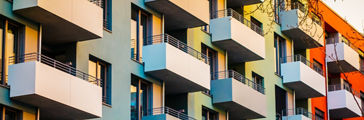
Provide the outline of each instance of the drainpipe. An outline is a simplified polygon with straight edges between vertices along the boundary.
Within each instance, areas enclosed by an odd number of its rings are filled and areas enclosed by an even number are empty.
[[[162,85],[162,93],[163,91],[162,96],[162,107],[165,107],[165,83],[163,80]],[[165,27],[164,22],[165,24],[164,14],[162,14],[162,34],[166,33],[165,32]]]
[[[325,64],[325,86],[326,100],[326,114],[327,112],[326,116],[327,114],[327,119],[330,120],[329,110],[328,105],[328,68],[327,61],[326,52],[327,54],[326,47],[326,42],[324,46],[325,50],[325,62],[324,60]]]
[[[41,24],[39,26],[38,39],[38,52],[37,50],[38,54],[41,54],[41,50],[42,40],[42,30],[43,28]]]

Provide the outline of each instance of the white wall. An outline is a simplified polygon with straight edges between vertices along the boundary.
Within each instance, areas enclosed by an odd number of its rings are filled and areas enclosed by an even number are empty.
[[[345,90],[340,90],[336,91],[332,91],[328,92],[328,107],[330,110],[333,109],[347,108],[348,109],[360,116],[361,116],[361,112],[354,99],[351,93]],[[356,96],[356,100],[359,100],[360,107],[361,105],[361,99],[357,97]]]
[[[327,60],[328,62],[332,62],[337,60],[338,61],[345,61],[358,70],[360,69],[360,61],[359,54],[353,49],[344,43],[336,43],[336,47],[335,44],[327,44],[326,47],[326,51],[328,56]],[[336,54],[335,51],[335,47],[336,49]],[[337,54],[337,58],[336,56]]]
[[[147,72],[159,70],[164,70],[166,69],[183,77],[205,88],[210,89],[210,66],[202,61],[196,58],[169,44],[164,43],[160,43],[162,44],[148,45],[143,47],[143,60],[145,63],[145,71]]]
[[[102,91],[101,87],[79,78],[39,62],[34,61],[11,65],[9,67],[9,77],[8,75],[9,83],[11,87],[10,92],[10,97],[16,97],[36,94],[47,98],[54,102],[56,102],[70,106],[79,110],[81,110],[97,116],[102,116]],[[19,73],[23,73],[20,76]],[[46,100],[42,102],[47,102]]]

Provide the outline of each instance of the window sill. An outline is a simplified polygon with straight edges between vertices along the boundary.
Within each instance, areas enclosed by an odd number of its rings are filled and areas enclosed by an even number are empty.
[[[142,65],[143,65],[143,62],[142,61],[138,61],[134,59],[131,58],[131,60]]]
[[[283,79],[283,76],[280,75],[276,72],[274,72],[275,75],[280,78]]]
[[[112,108],[112,106],[111,105],[104,102],[102,102],[103,105],[107,107]]]
[[[112,30],[106,29],[108,28],[103,27],[103,29],[107,32],[112,33]]]

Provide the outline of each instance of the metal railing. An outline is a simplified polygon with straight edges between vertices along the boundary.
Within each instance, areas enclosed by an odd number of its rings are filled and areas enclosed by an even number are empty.
[[[282,111],[282,113],[283,119],[281,120],[289,120],[288,117],[289,116],[299,115],[303,115],[311,119],[315,118],[314,117],[312,113],[307,110],[303,108],[297,108],[295,109],[287,109]]]
[[[9,61],[8,61],[10,65],[13,64],[22,63],[32,61],[38,61],[49,66],[77,77],[90,82],[96,85],[101,86],[101,79],[99,79],[95,77],[78,70],[71,66],[53,59],[44,55],[43,55],[36,53],[27,53],[29,54],[24,54],[22,55],[9,57]]]
[[[349,85],[341,84],[337,84],[333,85],[329,85],[328,87],[328,91],[334,91],[345,90],[351,93],[360,98],[360,92],[359,92],[355,90],[351,87]]]
[[[343,36],[341,35],[337,36],[339,37],[331,37],[327,39],[326,40],[326,44],[332,44],[343,43],[347,45],[355,51],[361,56],[364,57],[364,55],[363,51],[362,51],[357,47],[354,45],[347,39]]]
[[[234,18],[250,28],[257,33],[262,36],[264,35],[263,30],[261,27],[253,23],[245,18],[244,17],[244,16],[230,8],[228,8],[228,9],[216,11],[213,15],[212,17],[213,19],[226,17],[229,16],[233,17]]]
[[[229,71],[222,71],[214,73],[211,78],[213,79],[211,80],[216,80],[229,78],[233,78],[246,85],[263,94],[265,94],[265,89],[262,85],[255,82],[245,77],[239,73],[235,71],[231,70],[227,70]]]
[[[318,73],[322,75],[323,75],[323,71],[321,67],[321,66],[318,65],[311,62],[301,55],[297,54],[299,55],[289,56],[288,56],[284,58],[283,57],[281,63],[297,62],[299,61],[303,63],[311,68]]]
[[[168,107],[161,107],[159,108],[155,108],[148,110],[146,114],[143,115],[146,116],[150,116],[163,114],[167,114],[173,116],[182,120],[198,120],[194,118],[189,116],[184,113],[173,109]]]
[[[137,42],[136,39],[131,39],[131,58],[134,62],[135,61],[139,63],[143,63],[142,60],[142,56],[141,58],[140,54],[136,53],[139,52],[137,50],[139,46],[138,46],[136,42]]]
[[[196,50],[191,47],[190,47],[184,43],[170,35],[166,34],[160,34],[162,35],[157,35],[149,37],[148,38],[145,42],[144,40],[144,46],[158,44],[163,43],[167,43],[173,46],[190,55],[198,59],[199,60],[203,61],[204,63],[209,64],[208,61],[209,58],[204,54]]]
[[[300,2],[295,2],[291,3],[291,9],[294,10],[292,9],[297,9],[304,13],[308,12],[307,11],[307,10],[304,4]]]
[[[100,7],[104,7],[102,6],[103,4],[103,0],[87,0],[90,2],[95,4]]]

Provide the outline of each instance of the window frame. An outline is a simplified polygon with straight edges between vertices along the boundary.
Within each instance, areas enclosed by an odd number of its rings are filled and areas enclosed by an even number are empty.
[[[95,75],[94,77],[98,78],[99,75],[101,80],[100,82],[100,86],[102,89],[102,100],[103,104],[110,106],[112,105],[112,100],[111,102],[112,95],[111,97],[112,91],[111,93],[112,88],[111,80],[111,64],[108,63],[94,56],[90,55],[89,57],[89,61],[96,63],[95,70],[96,77]],[[102,72],[102,70],[98,70],[98,67],[99,65],[104,67],[103,73],[99,73],[99,71]],[[105,77],[101,78],[102,74],[104,74],[103,76]]]

